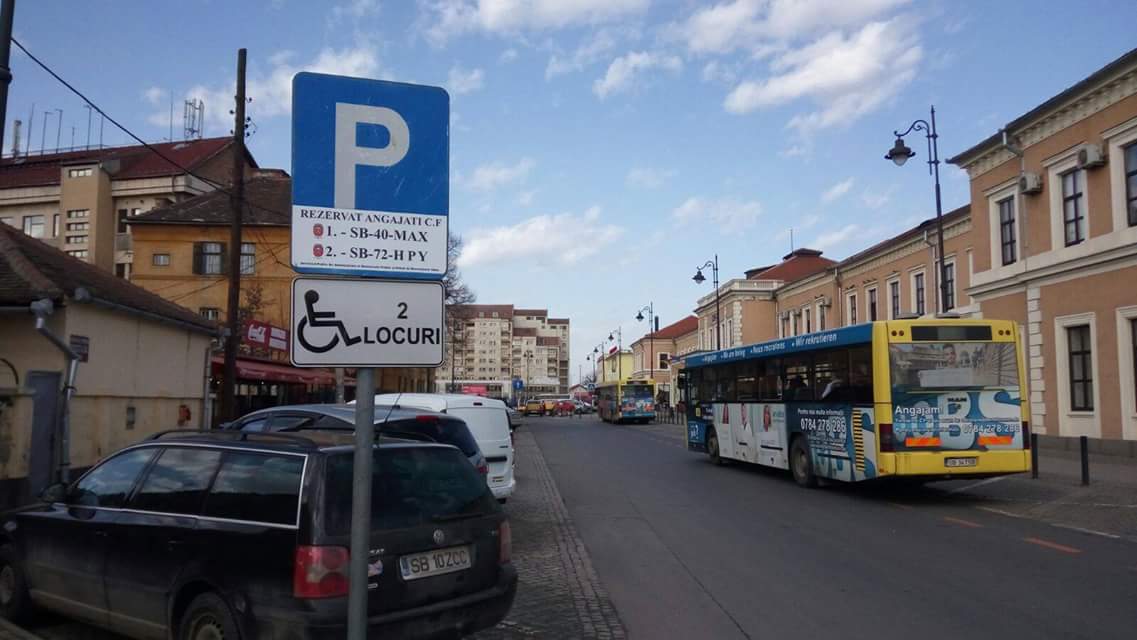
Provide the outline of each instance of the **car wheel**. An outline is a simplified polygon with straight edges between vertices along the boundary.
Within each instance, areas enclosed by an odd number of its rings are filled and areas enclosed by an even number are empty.
[[[27,617],[31,610],[31,604],[29,598],[25,575],[16,557],[14,549],[10,546],[0,547],[0,617],[13,621],[18,621]]]
[[[228,604],[216,593],[203,593],[193,599],[179,625],[178,640],[240,640],[241,636],[237,623]]]
[[[790,452],[790,467],[795,481],[800,486],[809,488],[816,487],[818,483],[817,478],[813,472],[811,458],[808,444],[804,435],[793,440]]]
[[[719,443],[715,430],[712,428],[707,431],[707,449],[711,462],[720,467],[726,463],[720,456]]]

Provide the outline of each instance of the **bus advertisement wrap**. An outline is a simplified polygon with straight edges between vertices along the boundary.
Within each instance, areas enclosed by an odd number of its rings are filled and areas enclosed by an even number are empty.
[[[893,391],[893,424],[896,451],[1019,449],[1023,448],[1021,421],[1020,398],[1009,390],[986,390],[947,392]]]
[[[838,406],[823,404],[803,404],[788,405],[788,423],[798,425],[801,432],[808,440],[814,473],[820,477],[846,481],[858,481],[877,477],[876,452],[876,432],[872,409],[867,407]]]

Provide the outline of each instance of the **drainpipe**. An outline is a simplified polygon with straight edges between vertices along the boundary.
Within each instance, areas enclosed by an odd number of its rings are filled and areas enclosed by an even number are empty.
[[[53,303],[48,297],[31,303],[30,310],[36,317],[35,328],[63,353],[68,360],[67,374],[64,387],[63,401],[59,416],[59,442],[58,451],[59,481],[65,483],[69,482],[70,470],[70,411],[69,406],[75,390],[74,386],[78,368],[79,358],[67,343],[50,331],[46,324],[46,318],[52,314],[54,309]]]

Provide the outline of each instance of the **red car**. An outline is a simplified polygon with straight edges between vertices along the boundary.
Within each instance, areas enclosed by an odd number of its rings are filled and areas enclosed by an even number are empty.
[[[576,411],[576,405],[570,400],[561,400],[557,402],[556,409],[557,415],[565,415],[572,416]]]

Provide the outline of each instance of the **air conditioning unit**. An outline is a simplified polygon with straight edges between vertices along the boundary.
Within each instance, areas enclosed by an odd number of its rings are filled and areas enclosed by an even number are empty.
[[[1027,194],[1033,194],[1040,193],[1043,188],[1043,182],[1040,174],[1029,172],[1023,172],[1019,179],[1019,188],[1022,193]]]
[[[831,307],[832,303],[831,298],[827,296],[820,298],[819,304],[823,307]]]
[[[1077,154],[1077,166],[1082,169],[1087,169],[1099,167],[1105,164],[1107,159],[1100,144],[1084,144],[1079,150]]]

